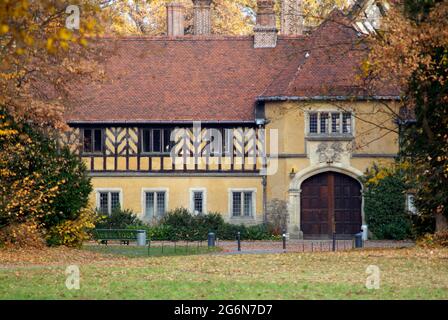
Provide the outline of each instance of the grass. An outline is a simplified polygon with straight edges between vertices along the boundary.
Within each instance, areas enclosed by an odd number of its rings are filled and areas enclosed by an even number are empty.
[[[122,255],[106,255],[87,250],[49,249],[44,253],[22,252],[8,252],[0,249],[0,299],[265,299],[269,300],[276,299],[448,299],[448,249],[423,250],[419,248],[371,250],[340,252],[271,254],[259,255],[203,255],[181,256],[129,258]],[[80,290],[67,290],[65,270],[69,264],[78,264],[82,280]],[[365,270],[371,264],[380,268],[380,289],[370,290],[365,286],[368,275]]]
[[[143,257],[177,256],[203,254],[219,251],[217,248],[210,248],[206,246],[199,246],[195,244],[185,245],[180,246],[173,243],[168,243],[161,246],[144,247],[120,245],[107,245],[109,246],[101,245],[87,245],[82,248],[86,250],[96,253],[118,255],[132,258]]]

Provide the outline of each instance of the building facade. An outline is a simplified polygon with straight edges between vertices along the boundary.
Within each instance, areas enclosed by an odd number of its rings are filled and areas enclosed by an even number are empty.
[[[90,203],[104,213],[111,213],[114,208],[132,209],[144,221],[155,221],[171,209],[184,207],[196,214],[219,212],[230,223],[256,224],[264,222],[267,203],[275,198],[288,202],[288,231],[292,237],[328,237],[334,232],[348,235],[359,231],[364,222],[361,175],[374,162],[392,162],[397,153],[398,143],[393,124],[386,111],[394,107],[398,94],[394,88],[386,86],[369,91],[357,81],[366,50],[361,41],[362,35],[350,26],[352,22],[340,12],[334,12],[327,21],[309,35],[301,35],[301,19],[288,19],[288,26],[278,33],[272,0],[258,1],[259,10],[253,36],[216,36],[209,33],[210,1],[194,0],[197,13],[195,35],[184,35],[182,5],[167,5],[167,37],[133,37],[99,40],[99,46],[110,49],[104,60],[105,82],[80,85],[78,102],[67,114],[67,121],[71,129],[61,139],[83,158],[91,175],[94,188]]]

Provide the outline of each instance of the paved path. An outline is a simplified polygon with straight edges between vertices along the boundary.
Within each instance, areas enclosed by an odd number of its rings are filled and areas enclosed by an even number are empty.
[[[283,245],[282,241],[241,241],[241,252],[237,250],[237,241],[219,241],[216,245],[223,249],[222,254],[266,253],[298,252],[325,252],[332,251],[333,247],[333,243],[332,240],[289,240],[286,244],[286,250],[283,250]],[[364,248],[397,248],[414,246],[414,242],[410,241],[364,241]],[[350,250],[353,249],[353,240],[337,240],[335,246],[336,251]]]

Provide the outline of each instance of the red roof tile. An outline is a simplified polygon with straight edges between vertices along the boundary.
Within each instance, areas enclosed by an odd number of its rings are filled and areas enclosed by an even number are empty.
[[[259,98],[280,97],[299,97],[305,99],[311,99],[317,97],[345,97],[349,98],[378,96],[391,97],[399,95],[398,87],[388,83],[372,88],[369,83],[366,83],[361,71],[361,64],[368,56],[368,49],[362,35],[358,34],[349,21],[341,13],[336,11],[311,35],[307,42],[306,50],[303,54],[304,58],[295,67],[289,66],[285,69],[282,79],[267,88]]]
[[[82,87],[74,109],[67,117],[69,121],[189,121],[193,120],[212,121],[253,121],[255,100],[278,74],[284,64],[297,59],[304,40],[295,38],[279,39],[277,48],[271,49],[253,49],[253,37],[185,37],[176,39],[162,38],[129,38],[117,40],[115,53],[105,62],[107,80],[101,83]]]
[[[272,49],[253,49],[253,37],[224,37],[220,36],[202,37],[185,36],[180,38],[154,37],[133,37],[114,40],[105,39],[100,42],[107,46],[115,46],[113,53],[104,63],[106,80],[100,84],[89,84],[78,88],[76,106],[67,116],[68,122],[173,122],[198,120],[213,122],[254,122],[254,108],[257,97],[284,96],[349,95],[353,90],[357,69],[365,50],[359,50],[357,32],[335,21],[329,21],[316,30],[310,37],[279,37],[277,47]],[[387,94],[396,94],[396,90],[389,90]]]

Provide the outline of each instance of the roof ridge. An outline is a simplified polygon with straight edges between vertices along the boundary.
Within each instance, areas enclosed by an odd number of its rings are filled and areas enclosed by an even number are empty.
[[[104,36],[96,38],[95,40],[100,41],[174,41],[172,42],[180,41],[178,42],[187,41],[191,42],[198,41],[249,41],[247,40],[253,41],[253,35],[240,35],[236,36],[226,35],[219,35],[197,36],[192,35],[175,37],[160,35],[162,36],[132,35],[127,36]],[[281,41],[296,40],[304,40],[308,38],[308,35],[279,35],[277,39]]]
[[[126,35],[122,36],[102,36],[97,38],[97,40],[131,41],[208,41],[213,40],[217,41],[232,40],[247,40],[253,38],[253,35],[240,35],[236,36],[222,35],[212,35],[202,36],[190,35],[178,36],[154,35]]]

